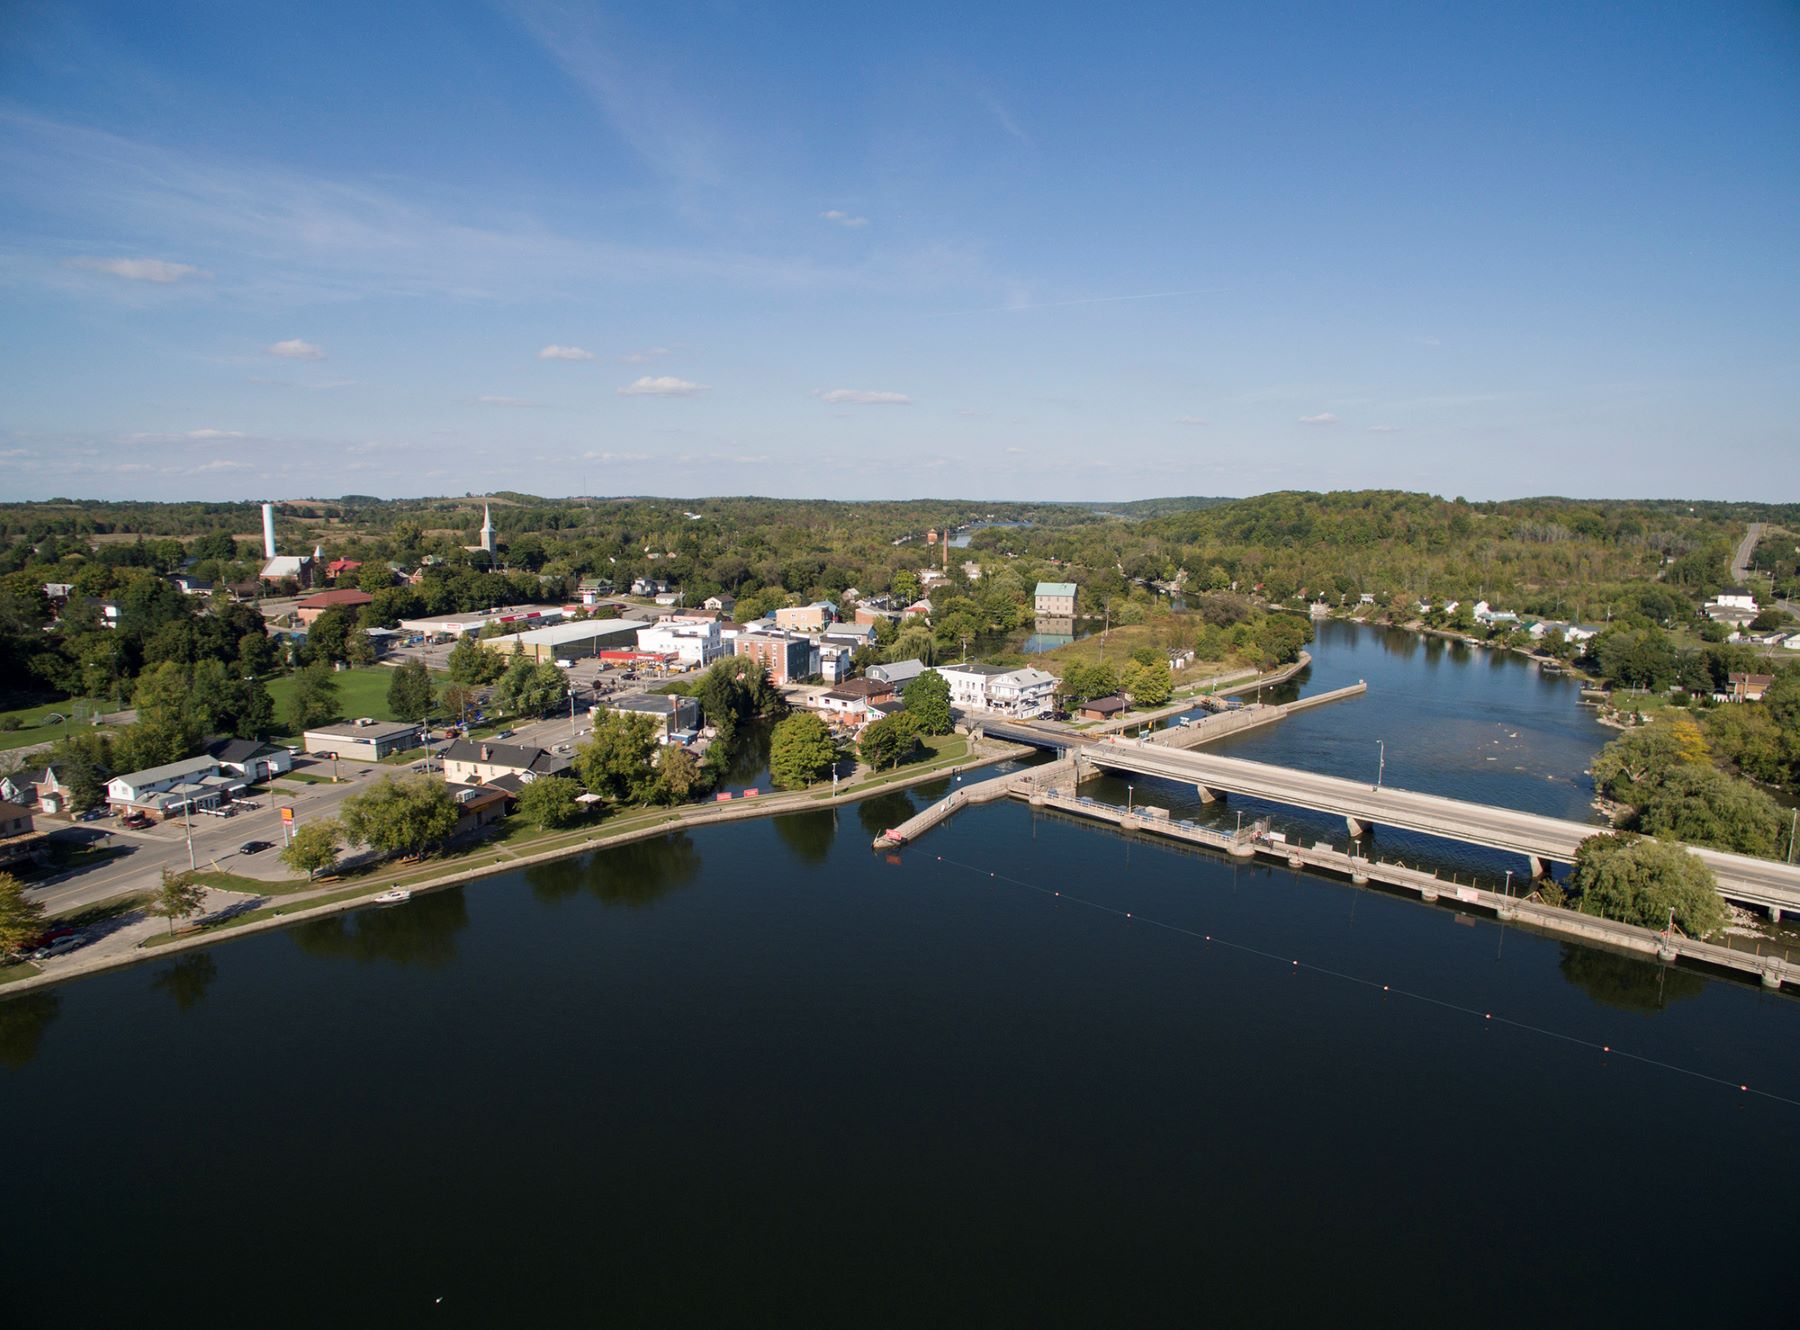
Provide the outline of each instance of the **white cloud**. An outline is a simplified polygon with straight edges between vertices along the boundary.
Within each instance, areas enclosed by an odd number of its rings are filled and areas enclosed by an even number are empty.
[[[1368,427],[1366,432],[1381,434],[1386,434],[1403,432],[1401,427],[1390,425],[1383,425],[1379,424]]]
[[[542,348],[537,354],[539,359],[577,362],[595,360],[594,354],[581,347],[551,344]]]
[[[896,392],[861,390],[841,388],[829,390],[815,389],[811,395],[824,403],[836,405],[912,405],[912,400],[908,395]]]
[[[707,391],[705,386],[670,376],[649,377],[644,375],[631,384],[616,390],[618,395],[678,397],[695,396]]]
[[[1326,412],[1315,415],[1300,417],[1298,423],[1313,425],[1333,425],[1339,423],[1339,418],[1335,413]]]
[[[1185,415],[1175,419],[1174,423],[1178,425],[1202,427],[1211,425],[1209,420],[1192,415]]]
[[[604,463],[638,463],[651,460],[653,455],[646,453],[622,453],[601,451],[597,452],[591,451],[583,454],[583,460]]]
[[[655,347],[644,350],[628,353],[619,357],[620,363],[636,365],[649,363],[655,360],[672,354],[670,348],[662,347]]]
[[[481,395],[476,398],[477,404],[489,406],[524,408],[535,407],[537,403],[529,399],[500,395]]]
[[[191,469],[195,472],[207,472],[227,470],[247,469],[250,464],[245,462],[229,459],[215,459]]]
[[[275,343],[266,348],[267,354],[283,358],[303,360],[320,361],[327,359],[325,352],[318,346],[298,338]]]
[[[847,228],[859,228],[867,225],[869,221],[868,217],[853,215],[839,209],[833,209],[820,213],[821,218],[830,221]]]
[[[156,259],[106,258],[83,257],[69,260],[68,266],[107,274],[128,280],[161,284],[172,284],[191,277],[208,277],[212,275],[193,265]]]
[[[187,432],[187,438],[194,441],[213,441],[236,440],[246,437],[243,432],[239,431],[210,428],[202,428]]]

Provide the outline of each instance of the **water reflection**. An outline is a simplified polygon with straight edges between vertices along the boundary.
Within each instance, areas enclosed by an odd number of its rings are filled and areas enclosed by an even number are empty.
[[[59,1012],[60,1002],[55,993],[38,991],[24,994],[0,1001],[0,1065],[12,1070],[22,1069],[36,1057],[46,1028]]]
[[[834,810],[827,809],[785,815],[773,819],[773,826],[779,837],[800,860],[812,866],[828,861],[837,830],[837,818]]]
[[[1562,975],[1598,1003],[1630,1012],[1655,1012],[1677,1001],[1699,996],[1706,983],[1699,975],[1670,966],[1594,948],[1564,943],[1560,964]]]
[[[915,811],[915,804],[905,791],[894,791],[860,801],[855,806],[860,825],[866,834],[873,839],[911,817]]]
[[[664,837],[625,844],[594,854],[532,866],[524,870],[523,877],[535,897],[548,904],[584,892],[605,905],[640,908],[693,881],[702,867],[699,852],[687,832],[679,832]]]
[[[290,933],[301,950],[316,957],[352,960],[360,964],[379,962],[437,968],[456,959],[456,937],[469,923],[465,892],[459,888],[425,894],[402,906],[361,910],[304,924]]]
[[[188,1011],[203,1001],[218,972],[216,963],[209,952],[199,951],[182,956],[152,978],[152,987],[170,996],[181,1011]]]

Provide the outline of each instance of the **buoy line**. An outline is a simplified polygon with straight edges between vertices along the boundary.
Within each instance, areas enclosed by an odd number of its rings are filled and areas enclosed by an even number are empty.
[[[1287,966],[1292,971],[1305,971],[1389,995],[1407,999],[1549,1039],[1706,1082],[1798,1109],[1800,1100],[1652,1056],[1631,1052],[1616,1046],[1459,1003],[1288,956],[1077,895],[937,854],[934,861],[993,881],[1007,883],[1059,901],[1064,901],[1135,923],[1154,927],[1208,944]]]

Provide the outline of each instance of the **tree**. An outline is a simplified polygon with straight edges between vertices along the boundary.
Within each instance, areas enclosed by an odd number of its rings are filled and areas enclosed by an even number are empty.
[[[899,765],[912,757],[919,747],[917,726],[909,710],[874,722],[864,728],[859,741],[859,753],[863,761],[876,771]]]
[[[583,805],[577,802],[581,789],[575,780],[564,776],[541,776],[522,786],[518,797],[517,806],[519,814],[541,829],[550,830],[572,825],[581,815]]]
[[[495,690],[495,703],[504,710],[523,715],[538,715],[564,700],[567,694],[566,681],[561,670],[551,662],[534,662],[522,655],[515,654]]]
[[[950,701],[950,690],[947,681],[935,669],[927,669],[906,684],[902,692],[907,714],[913,716],[919,733],[934,735],[947,735],[953,728],[953,719]]]
[[[1784,850],[1789,819],[1770,796],[1741,777],[1733,777],[1712,767],[1689,764],[1674,768],[1651,790],[1639,810],[1638,828],[1646,834],[1748,855],[1776,857]]]
[[[1677,766],[1708,761],[1707,741],[1691,717],[1677,715],[1628,731],[1608,744],[1595,758],[1591,771],[1597,786],[1612,799],[1637,804]]]
[[[1705,937],[1729,921],[1711,869],[1680,846],[1626,833],[1589,836],[1579,846],[1570,885],[1579,895],[1577,908],[1582,912],[1648,928],[1663,929],[1671,920],[1689,936]]]
[[[13,874],[0,872],[0,957],[10,954],[38,936],[42,929],[44,910],[42,904],[26,898],[24,884]]]
[[[411,660],[396,669],[391,677],[387,695],[388,705],[396,717],[402,720],[422,723],[429,715],[433,706],[433,682],[423,661]]]
[[[780,789],[800,789],[829,775],[836,760],[836,750],[826,723],[817,716],[803,713],[792,716],[778,723],[771,736],[770,769],[773,782]]]
[[[1133,660],[1122,673],[1120,681],[1122,687],[1131,694],[1134,704],[1138,706],[1154,707],[1168,703],[1173,691],[1172,677],[1166,659],[1158,657],[1151,664]]]
[[[365,793],[345,799],[342,806],[342,822],[346,839],[391,854],[419,855],[447,840],[455,832],[457,817],[455,807],[445,783],[425,775],[387,776]]]
[[[176,921],[197,914],[205,905],[205,888],[188,874],[164,869],[159,887],[154,892],[147,909],[150,914],[169,919],[169,934],[173,934]]]
[[[468,685],[478,685],[492,682],[506,666],[503,657],[465,636],[459,639],[447,656],[446,668],[452,682]]]
[[[1312,640],[1313,632],[1310,620],[1288,613],[1270,613],[1256,631],[1256,642],[1267,664],[1278,665],[1296,661],[1306,643]]]
[[[475,689],[467,685],[453,682],[445,686],[441,697],[445,716],[459,722],[464,720],[477,704],[478,695]]]
[[[138,718],[126,737],[133,766],[141,768],[182,760],[194,752],[202,734],[189,668],[170,660],[152,667],[141,675],[132,697]]]
[[[331,662],[346,660],[349,639],[354,627],[350,614],[342,606],[332,606],[319,614],[307,629],[306,642],[315,659]]]
[[[704,783],[705,777],[700,764],[686,748],[676,745],[664,745],[658,759],[655,792],[659,801],[670,804],[684,803]]]
[[[323,819],[302,824],[294,831],[292,841],[278,854],[281,861],[296,870],[306,871],[310,882],[317,872],[335,867],[338,857],[338,843],[344,832],[342,824],[335,819]]]
[[[338,687],[328,667],[321,662],[314,662],[293,675],[293,687],[287,709],[290,731],[297,735],[340,718]]]
[[[579,777],[589,791],[618,802],[642,802],[650,798],[655,778],[653,763],[658,746],[659,718],[647,714],[606,712],[596,715],[589,740],[577,747],[572,760]]]

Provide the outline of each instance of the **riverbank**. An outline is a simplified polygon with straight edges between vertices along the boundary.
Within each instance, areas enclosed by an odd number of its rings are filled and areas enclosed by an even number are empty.
[[[1031,754],[1028,747],[983,739],[960,754],[872,775],[834,789],[829,782],[793,792],[619,814],[598,825],[533,836],[524,854],[502,843],[477,845],[460,854],[458,864],[394,865],[366,877],[350,887],[323,882],[317,891],[283,896],[279,902],[248,909],[217,923],[174,935],[155,934],[126,951],[20,976],[0,984],[0,1001],[28,991],[366,907],[382,891],[402,886],[418,896],[466,884],[494,875],[702,826],[839,807],[897,790],[955,776]]]

